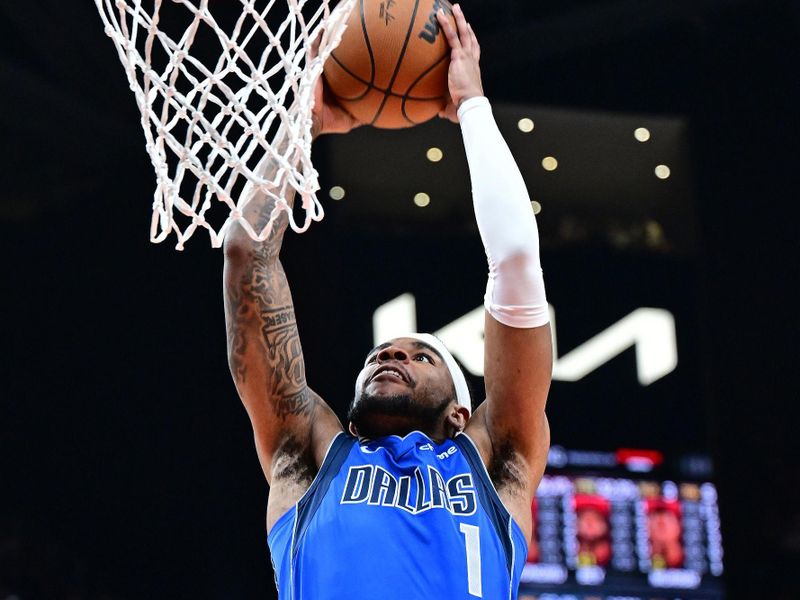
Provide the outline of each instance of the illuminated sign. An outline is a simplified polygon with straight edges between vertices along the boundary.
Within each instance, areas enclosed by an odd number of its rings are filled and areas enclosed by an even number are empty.
[[[555,311],[551,305],[550,309],[554,356],[553,379],[559,381],[578,381],[631,347],[635,347],[638,381],[643,386],[648,386],[675,370],[678,364],[675,319],[669,311],[656,308],[639,308],[562,356],[558,357]],[[476,376],[483,376],[484,330],[484,308],[481,306],[446,325],[435,333],[469,372]],[[397,336],[416,331],[416,307],[414,295],[404,294],[378,308],[373,315],[373,332],[376,345]]]

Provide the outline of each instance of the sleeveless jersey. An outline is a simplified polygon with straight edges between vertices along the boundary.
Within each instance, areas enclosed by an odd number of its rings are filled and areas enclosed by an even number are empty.
[[[430,600],[515,599],[527,551],[526,538],[499,499],[473,441],[464,433],[439,445],[418,431],[403,437],[391,436],[363,443],[343,433],[336,436],[314,481],[301,500],[275,523],[268,537],[280,600]]]

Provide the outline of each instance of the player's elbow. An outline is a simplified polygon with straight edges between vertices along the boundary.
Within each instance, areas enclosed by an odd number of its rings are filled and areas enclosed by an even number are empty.
[[[542,271],[538,253],[525,245],[520,245],[509,252],[499,260],[495,261],[494,268],[497,274],[507,275],[517,280],[537,280],[542,278]]]
[[[232,227],[225,239],[223,246],[224,257],[227,268],[250,268],[255,261],[269,269],[278,263],[282,238],[270,238],[263,242],[254,241],[242,227]]]
[[[241,236],[227,236],[223,247],[225,262],[231,265],[243,264],[247,259],[252,243],[248,243],[247,240],[241,238]]]

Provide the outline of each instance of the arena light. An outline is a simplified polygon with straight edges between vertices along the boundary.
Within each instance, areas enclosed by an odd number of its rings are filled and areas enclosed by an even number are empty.
[[[530,133],[534,130],[535,126],[534,121],[529,118],[524,118],[519,120],[518,125],[519,130],[525,133]]]
[[[670,168],[666,165],[658,165],[655,169],[655,173],[658,178],[664,180],[668,179],[671,174]]]
[[[652,137],[650,132],[647,128],[641,127],[634,130],[634,136],[638,141],[643,143],[648,141]]]
[[[344,189],[340,186],[334,186],[330,188],[329,193],[330,198],[336,201],[340,201],[345,197],[346,193]]]
[[[426,156],[429,161],[435,163],[440,162],[443,158],[443,152],[440,148],[436,147],[432,147],[427,150]]]
[[[542,205],[537,201],[535,201],[535,200],[531,202],[532,210],[533,208],[534,215],[536,215],[540,214],[542,209]]]
[[[425,208],[430,204],[431,200],[430,196],[426,193],[422,192],[415,195],[414,200],[415,205],[421,208]]]
[[[546,156],[542,161],[542,167],[547,171],[551,172],[555,171],[558,167],[558,162],[556,158],[551,156]]]

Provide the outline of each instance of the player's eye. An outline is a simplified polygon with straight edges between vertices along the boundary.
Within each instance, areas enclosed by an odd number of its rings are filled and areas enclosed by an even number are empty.
[[[414,356],[414,360],[422,362],[428,362],[429,364],[433,364],[433,360],[432,357],[427,354],[421,353]]]

